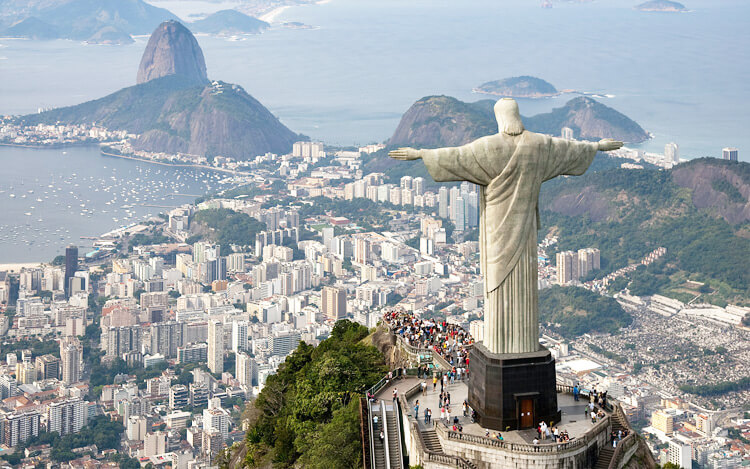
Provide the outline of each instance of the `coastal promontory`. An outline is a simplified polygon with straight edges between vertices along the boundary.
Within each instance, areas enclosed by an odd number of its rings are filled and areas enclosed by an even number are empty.
[[[518,76],[487,82],[473,89],[476,93],[486,94],[500,97],[523,98],[540,98],[556,96],[559,94],[558,90],[550,83],[542,79],[531,76]]]
[[[180,153],[207,157],[222,156],[243,160],[267,153],[283,153],[291,151],[293,142],[301,138],[285,126],[267,109],[240,86],[216,80],[209,81],[202,51],[194,36],[186,27],[176,21],[168,21],[158,26],[149,40],[138,71],[138,84],[123,89],[102,98],[76,105],[25,116],[21,118],[28,126],[41,123],[96,124],[111,130],[124,130],[137,136],[128,141],[134,150],[158,153],[175,154]]]

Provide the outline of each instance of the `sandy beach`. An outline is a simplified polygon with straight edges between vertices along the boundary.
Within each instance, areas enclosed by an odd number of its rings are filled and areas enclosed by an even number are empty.
[[[0,271],[15,273],[19,273],[22,268],[31,268],[40,266],[43,262],[32,262],[28,263],[10,263],[0,264]]]
[[[283,13],[287,9],[291,7],[288,4],[287,6],[283,6],[275,9],[265,14],[261,15],[258,19],[270,23],[274,23],[277,17]]]

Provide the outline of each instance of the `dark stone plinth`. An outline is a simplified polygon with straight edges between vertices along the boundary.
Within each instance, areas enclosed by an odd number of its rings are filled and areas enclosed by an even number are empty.
[[[548,350],[543,348],[539,351],[521,354],[494,354],[481,344],[475,344],[470,351],[468,397],[469,405],[478,413],[480,425],[485,428],[502,431],[533,427],[542,421],[559,423],[561,415],[557,405],[555,361]],[[522,421],[522,407],[531,412],[532,416],[526,416]]]

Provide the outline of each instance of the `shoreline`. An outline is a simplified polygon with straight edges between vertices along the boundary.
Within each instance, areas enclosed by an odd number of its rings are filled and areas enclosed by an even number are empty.
[[[0,146],[14,147],[17,148],[40,149],[56,149],[72,147],[99,146],[101,142],[88,142],[68,143],[36,145],[32,144],[21,144],[0,142]]]
[[[15,273],[20,272],[22,268],[32,268],[40,266],[49,262],[38,261],[40,262],[22,262],[0,263],[0,271],[7,272]]]
[[[264,21],[268,23],[273,23],[279,15],[280,15],[287,9],[291,7],[291,5],[287,5],[278,7],[258,17],[259,20]]]
[[[120,154],[110,153],[102,150],[99,152],[103,155],[131,160],[141,162],[171,167],[179,167],[194,168],[217,171],[235,175],[244,175],[249,176],[252,174],[244,172],[196,164],[168,163]]]

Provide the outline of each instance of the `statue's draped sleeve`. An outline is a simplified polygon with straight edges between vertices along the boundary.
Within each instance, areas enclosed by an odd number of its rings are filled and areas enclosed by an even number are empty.
[[[572,141],[553,137],[549,137],[549,153],[550,157],[546,160],[543,181],[546,181],[560,175],[581,175],[585,172],[592,162],[598,149],[598,143],[594,142]]]
[[[497,152],[494,147],[493,136],[484,137],[462,146],[420,150],[420,155],[431,176],[436,182],[459,181],[468,181],[480,185],[487,185],[499,172],[488,156]]]

